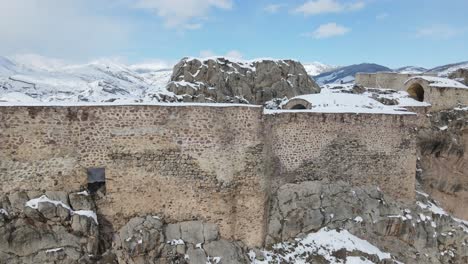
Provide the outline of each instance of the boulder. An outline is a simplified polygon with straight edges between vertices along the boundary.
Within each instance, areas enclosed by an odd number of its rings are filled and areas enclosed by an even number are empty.
[[[320,88],[308,74],[300,62],[291,60],[266,60],[243,61],[225,58],[215,58],[203,59],[185,58],[175,65],[171,79],[167,86],[168,90],[180,96],[181,100],[185,102],[206,102],[263,104],[275,98],[291,98],[298,95],[314,93],[320,92]]]
[[[161,255],[161,251],[165,244],[163,237],[162,226],[162,222],[158,219],[151,216],[147,216],[145,217],[136,217],[129,220],[129,222],[121,228],[118,234],[115,238],[113,251],[121,263],[153,263],[154,260]]]
[[[94,202],[93,201],[90,195],[87,191],[81,191],[83,192],[70,193],[68,197],[69,197],[70,204],[73,210],[95,210]]]
[[[248,263],[244,253],[241,247],[237,243],[228,241],[223,239],[207,243],[203,248],[204,248],[209,259],[216,263],[218,259],[222,264],[235,264]]]
[[[190,247],[187,251],[188,258],[188,262],[191,264],[206,264],[207,262],[207,257],[205,254],[204,250],[200,248],[196,248]]]
[[[187,221],[189,222],[184,222],[180,223],[181,233],[181,239],[185,242],[193,244],[204,243],[203,224],[201,221]]]

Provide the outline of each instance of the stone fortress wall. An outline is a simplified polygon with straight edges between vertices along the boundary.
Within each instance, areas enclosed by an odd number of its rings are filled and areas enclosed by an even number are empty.
[[[241,240],[251,247],[263,244],[269,207],[269,195],[284,182],[299,182],[312,179],[344,180],[360,186],[367,184],[377,185],[391,196],[405,200],[413,198],[416,151],[413,128],[417,122],[416,115],[335,114],[299,112],[273,114],[263,114],[263,108],[254,106],[218,106],[195,105],[179,106],[157,105],[97,106],[0,106],[0,187],[3,193],[21,190],[55,190],[74,191],[87,186],[87,169],[92,168],[105,168],[106,196],[98,202],[101,214],[117,229],[132,216],[150,214],[160,215],[171,221],[198,219],[218,224],[222,237]]]
[[[431,76],[437,76],[434,74],[430,74],[426,73],[422,74],[409,74],[389,72],[379,72],[375,73],[357,73],[355,76],[355,82],[357,85],[361,85],[365,87],[391,89],[399,91],[405,91],[405,82],[409,79],[413,77],[424,75]]]

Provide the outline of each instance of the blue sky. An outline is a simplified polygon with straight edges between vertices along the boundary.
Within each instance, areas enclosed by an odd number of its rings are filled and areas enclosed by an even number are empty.
[[[358,0],[354,1],[334,0],[294,0],[288,1],[270,0],[26,0],[0,0],[0,55],[35,54],[71,61],[80,62],[98,58],[115,58],[129,63],[150,62],[172,63],[185,56],[226,55],[248,59],[262,57],[299,59],[303,62],[317,61],[335,65],[345,65],[364,62],[373,62],[392,67],[411,65],[430,67],[453,62],[468,60],[468,1],[464,0]]]

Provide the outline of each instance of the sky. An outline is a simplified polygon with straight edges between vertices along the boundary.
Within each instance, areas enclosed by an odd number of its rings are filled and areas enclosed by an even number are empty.
[[[440,65],[468,60],[468,0],[292,0],[288,1],[274,0],[0,0],[0,56],[19,56],[27,54],[36,54],[69,62],[84,62],[97,59],[113,59],[128,63],[158,63],[171,65],[186,56],[202,57],[220,55],[245,59],[262,58],[291,58],[306,62],[317,61],[333,65],[347,65],[365,62],[373,62],[393,68],[408,65],[422,66],[429,68]]]

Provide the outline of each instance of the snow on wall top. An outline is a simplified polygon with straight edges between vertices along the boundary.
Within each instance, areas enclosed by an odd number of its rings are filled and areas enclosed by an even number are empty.
[[[291,99],[301,99],[307,101],[312,105],[312,109],[302,110],[269,110],[268,113],[289,112],[310,112],[333,113],[360,113],[383,114],[413,114],[415,113],[409,112],[405,109],[398,106],[393,106],[385,105],[367,96],[363,95],[344,93],[339,93],[327,92],[327,90],[322,90],[322,92],[318,94],[309,94],[295,97]]]
[[[149,102],[138,103],[130,102],[56,102],[58,101],[50,102],[0,102],[0,107],[25,106],[52,107],[56,106],[61,107],[88,106],[180,106],[187,106],[210,107],[259,107],[257,108],[263,107],[260,105],[245,104],[223,103],[183,103]]]
[[[409,79],[404,83],[406,84],[412,80],[419,79],[421,79],[427,81],[431,87],[450,88],[464,89],[468,89],[468,87],[461,83],[451,79],[439,77],[427,76],[417,76]]]

